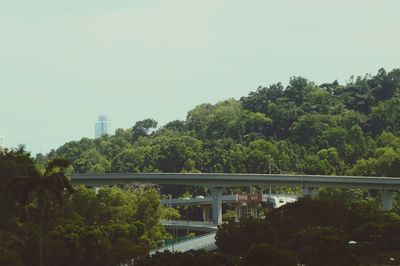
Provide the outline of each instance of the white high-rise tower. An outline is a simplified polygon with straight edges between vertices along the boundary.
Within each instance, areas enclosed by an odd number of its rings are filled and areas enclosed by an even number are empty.
[[[109,121],[106,115],[101,115],[98,117],[98,121],[95,124],[95,138],[98,138],[106,134],[108,134],[110,123],[110,119]]]

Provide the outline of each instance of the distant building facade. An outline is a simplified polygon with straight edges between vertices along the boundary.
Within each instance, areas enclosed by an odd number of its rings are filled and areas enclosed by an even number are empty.
[[[98,120],[95,124],[95,138],[98,138],[106,134],[109,134],[110,122],[110,121],[106,115],[100,115],[98,118]]]

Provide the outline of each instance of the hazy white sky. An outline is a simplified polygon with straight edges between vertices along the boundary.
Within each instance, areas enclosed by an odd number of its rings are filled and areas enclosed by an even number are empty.
[[[165,1],[133,0],[1,0],[0,6],[0,133],[6,146],[14,147],[21,143],[34,153],[46,152],[63,144],[64,142],[94,136],[94,123],[99,114],[106,114],[111,118],[113,128],[128,128],[138,120],[151,117],[163,124],[174,119],[184,119],[188,110],[205,101],[213,103],[231,97],[239,98],[260,85],[267,85],[280,81],[286,84],[290,76],[301,75],[320,83],[338,79],[343,82],[353,74],[375,73],[381,66],[389,70],[400,66],[400,0],[337,0],[333,1],[311,0],[248,1],[230,0],[176,0]]]

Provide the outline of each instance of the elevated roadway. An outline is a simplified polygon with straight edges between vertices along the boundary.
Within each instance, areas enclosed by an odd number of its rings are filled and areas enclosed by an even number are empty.
[[[82,184],[88,186],[95,186],[134,183],[167,184],[202,186],[207,186],[211,188],[213,212],[213,222],[219,225],[222,221],[222,193],[223,187],[230,186],[245,186],[256,185],[263,186],[267,185],[286,186],[296,186],[301,187],[304,195],[312,195],[314,188],[325,187],[354,188],[376,189],[381,191],[384,210],[390,210],[392,206],[392,192],[400,190],[400,178],[388,177],[340,176],[308,175],[289,175],[267,174],[239,174],[217,173],[108,173],[104,174],[90,173],[84,174],[72,174],[72,184]]]
[[[203,205],[212,205],[212,197],[204,197],[200,198],[196,197],[197,198],[182,198],[164,199],[160,201],[162,205],[169,206],[183,206],[198,205],[196,206]],[[263,194],[263,198],[262,201],[269,201],[275,203],[275,207],[279,207],[284,204],[290,202],[294,202],[299,197],[296,195],[289,195],[281,194],[283,195],[271,194]],[[232,195],[222,195],[221,199],[222,203],[237,203],[239,200],[239,194],[234,194]],[[264,195],[265,197],[266,200],[264,200]]]
[[[178,206],[199,205],[207,205],[212,204],[212,197],[206,197],[204,198],[179,198],[167,199],[161,200],[161,204],[168,206],[169,205],[174,206]],[[237,194],[233,195],[222,195],[221,199],[223,203],[232,203],[237,202],[238,198]]]
[[[234,204],[237,212],[239,210],[237,206],[246,204],[250,202],[251,203],[253,199],[248,199],[252,196],[256,196],[257,198],[256,202],[264,202],[275,208],[278,208],[288,203],[294,202],[298,199],[299,195],[291,195],[265,194],[234,194],[230,195],[221,195],[221,204]],[[178,198],[164,199],[160,201],[162,205],[171,207],[180,206],[194,206],[201,207],[203,214],[203,221],[209,221],[210,217],[210,211],[209,207],[213,202],[213,197],[196,197],[194,198]]]
[[[217,173],[123,173],[106,173],[102,174],[92,173],[86,173],[84,174],[72,174],[72,184],[82,184],[88,186],[123,184],[136,182],[141,183],[164,184],[203,186],[221,187],[232,186],[266,185],[289,186],[311,187],[315,188],[322,187],[335,187],[358,188],[377,189],[400,190],[400,178],[392,177],[376,177],[354,176],[336,176],[314,175],[289,175],[267,174],[239,174]]]
[[[168,220],[161,220],[161,224],[164,225],[165,228],[169,229],[173,229],[175,228],[183,230],[188,229],[191,231],[206,232],[216,232],[218,228],[216,224],[214,223],[208,222],[192,221],[188,221]]]
[[[196,237],[192,239],[180,242],[157,249],[150,252],[150,255],[154,255],[158,252],[163,252],[168,250],[168,251],[172,252],[176,251],[181,252],[187,252],[192,250],[196,250],[203,249],[207,251],[209,251],[217,249],[217,247],[215,244],[215,237],[216,233],[214,232],[198,237]]]

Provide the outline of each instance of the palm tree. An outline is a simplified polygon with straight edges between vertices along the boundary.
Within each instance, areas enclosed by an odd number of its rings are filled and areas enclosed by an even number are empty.
[[[10,181],[7,187],[9,198],[13,204],[18,204],[24,207],[31,203],[35,203],[38,211],[39,243],[39,265],[43,266],[45,234],[45,219],[47,208],[47,204],[50,199],[49,196],[52,196],[58,203],[62,204],[64,192],[72,193],[74,189],[71,185],[69,180],[65,175],[63,170],[71,164],[63,159],[54,159],[49,162],[44,172],[37,168],[34,164],[30,164],[24,176],[20,176],[15,178]]]

